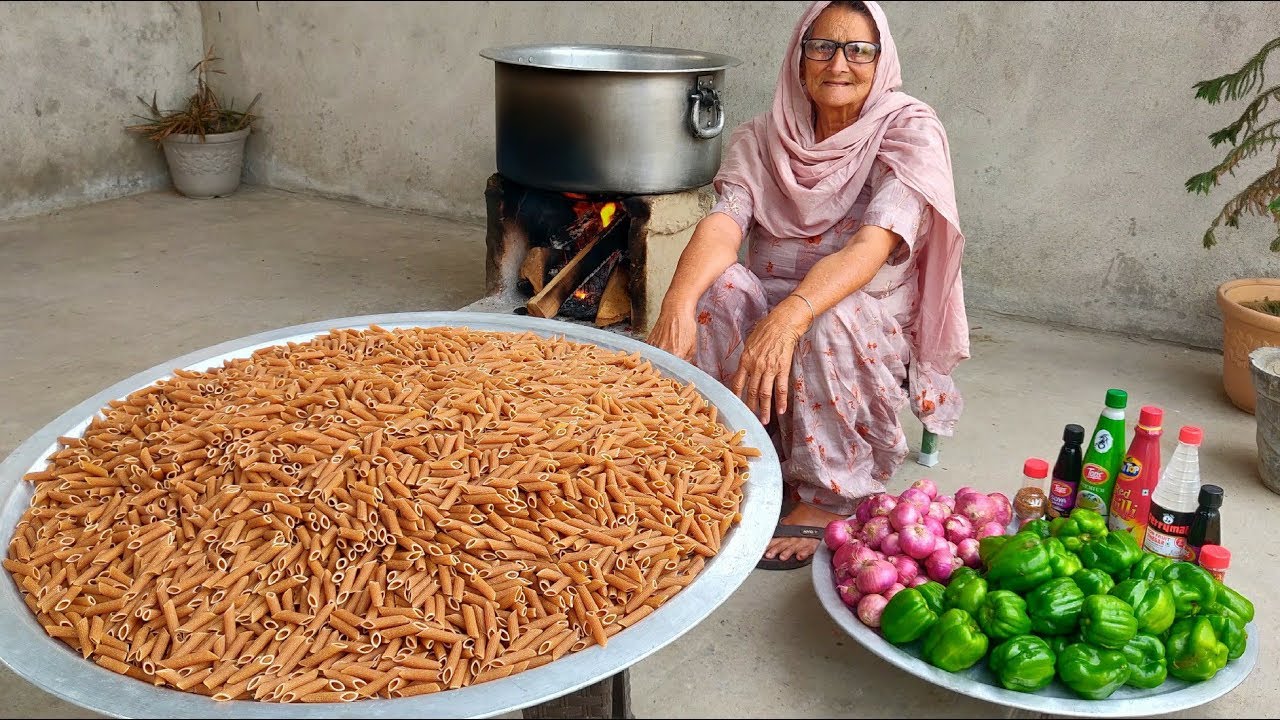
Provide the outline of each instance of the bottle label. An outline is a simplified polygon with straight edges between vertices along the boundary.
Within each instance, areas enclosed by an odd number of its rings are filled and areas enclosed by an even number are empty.
[[[1058,478],[1054,478],[1051,483],[1050,490],[1050,514],[1054,516],[1068,515],[1075,505],[1075,499],[1077,491],[1077,484]]]
[[[1187,550],[1187,540],[1195,512],[1181,512],[1169,510],[1152,502],[1143,547],[1148,551],[1176,560],[1184,560]]]
[[[1106,485],[1110,478],[1107,470],[1096,463],[1089,463],[1084,466],[1082,473],[1082,479],[1076,499],[1076,506],[1091,510],[1106,518],[1109,513],[1109,497],[1104,497],[1105,492],[1108,496],[1110,492]]]
[[[1135,456],[1126,456],[1113,491],[1107,528],[1112,531],[1126,531],[1132,534],[1140,546],[1144,541],[1150,503],[1150,489],[1138,480],[1145,465]]]
[[[1114,443],[1113,437],[1108,429],[1100,429],[1095,435],[1093,439],[1093,447],[1097,452],[1105,454],[1110,451]]]

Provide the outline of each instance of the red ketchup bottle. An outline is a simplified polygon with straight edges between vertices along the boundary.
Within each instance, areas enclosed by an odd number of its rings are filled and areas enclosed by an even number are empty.
[[[1129,531],[1141,547],[1144,539],[1152,496],[1160,476],[1161,465],[1160,437],[1162,433],[1162,409],[1154,406],[1141,407],[1139,422],[1135,435],[1125,456],[1114,488],[1108,520],[1109,531]]]

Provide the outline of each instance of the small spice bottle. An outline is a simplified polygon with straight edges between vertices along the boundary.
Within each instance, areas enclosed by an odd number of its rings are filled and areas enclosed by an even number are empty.
[[[1199,564],[1220,582],[1225,582],[1225,575],[1230,563],[1231,554],[1229,550],[1220,545],[1208,544],[1202,547],[1199,554]]]
[[[1049,504],[1044,482],[1049,475],[1049,466],[1046,460],[1039,458],[1029,458],[1024,463],[1022,487],[1016,492],[1013,502],[1014,518],[1015,527],[1020,528],[1027,522],[1044,518]]]

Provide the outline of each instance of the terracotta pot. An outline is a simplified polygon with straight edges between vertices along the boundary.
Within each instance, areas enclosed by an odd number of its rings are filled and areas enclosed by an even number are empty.
[[[1254,413],[1256,397],[1251,375],[1249,354],[1256,348],[1268,346],[1280,346],[1280,317],[1246,308],[1240,303],[1268,299],[1280,300],[1280,279],[1235,279],[1219,286],[1216,298],[1223,315],[1223,382],[1226,393],[1234,405],[1247,412]]]

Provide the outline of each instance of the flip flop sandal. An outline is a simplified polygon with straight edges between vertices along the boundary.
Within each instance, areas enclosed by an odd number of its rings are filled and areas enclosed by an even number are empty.
[[[824,537],[825,528],[812,526],[785,524],[780,524],[774,529],[773,538],[786,537],[802,537],[822,541]],[[803,560],[797,560],[794,556],[786,560],[763,558],[756,565],[756,569],[773,570],[790,570],[804,567],[810,564],[815,555],[811,554]]]

